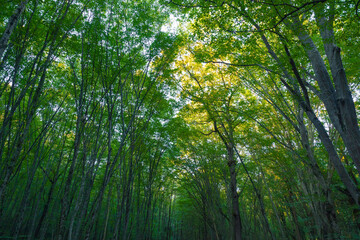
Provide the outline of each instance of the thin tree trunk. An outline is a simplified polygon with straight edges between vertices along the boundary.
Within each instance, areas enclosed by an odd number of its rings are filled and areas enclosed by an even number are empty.
[[[110,185],[109,193],[108,193],[107,210],[105,221],[103,233],[103,238],[101,239],[106,240],[106,236],[107,232],[108,224],[110,213],[110,202],[112,194],[112,185]]]
[[[326,234],[331,236],[338,233],[338,227],[336,222],[335,207],[331,198],[331,191],[323,176],[319,167],[317,163],[312,149],[311,149],[307,130],[303,121],[302,116],[302,111],[300,111],[299,124],[299,128],[301,137],[301,141],[304,148],[306,150],[309,161],[310,172],[312,173],[316,180],[317,184],[319,188],[318,192],[319,196],[325,198],[324,202],[317,202],[319,212],[314,212],[315,217],[321,217],[320,225],[321,231]]]
[[[37,149],[31,168],[31,170],[28,177],[22,200],[19,207],[19,212],[16,217],[17,221],[15,228],[14,234],[15,238],[18,238],[23,222],[26,209],[26,206],[28,203],[30,191],[36,171],[39,165],[41,160],[41,156],[40,156],[44,150],[44,142],[41,147],[42,140],[42,138],[38,144]]]
[[[269,187],[265,178],[265,176],[263,172],[262,167],[259,160],[258,162],[257,158],[256,161],[258,164],[260,169],[260,173],[262,177],[262,179],[268,192],[269,198],[271,202],[272,206],[274,212],[279,225],[280,230],[282,238],[282,239],[286,239],[286,237],[284,229],[281,222],[277,208],[273,200],[273,198]]]
[[[239,196],[237,192],[236,168],[236,162],[234,158],[234,150],[232,146],[228,146],[227,148],[228,156],[228,164],[230,175],[230,189],[232,208],[233,233],[233,236],[234,240],[241,240],[242,238],[242,227],[239,208]]]
[[[12,34],[15,29],[20,18],[26,7],[28,0],[24,1],[22,1],[18,6],[14,13],[10,18],[6,26],[5,31],[2,36],[0,40],[0,63],[2,60],[2,58],[5,51],[8,45],[8,43]]]

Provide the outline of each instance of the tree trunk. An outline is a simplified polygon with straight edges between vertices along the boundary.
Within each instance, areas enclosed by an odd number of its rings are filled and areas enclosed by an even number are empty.
[[[28,0],[24,1],[22,1],[17,8],[14,13],[10,18],[6,26],[5,31],[2,36],[0,40],[0,62],[1,62],[3,55],[8,45],[8,43],[12,34],[16,27],[21,15],[24,11],[26,7]]]
[[[317,194],[325,199],[324,202],[318,201],[315,204],[318,211],[314,212],[315,217],[320,217],[320,224],[321,232],[331,236],[338,232],[338,227],[336,222],[335,207],[332,200],[331,195],[331,190],[326,182],[324,177],[321,172],[320,168],[316,161],[313,151],[310,146],[309,137],[308,132],[305,125],[303,121],[303,112],[302,109],[299,113],[299,127],[301,138],[302,146],[306,151],[309,162],[308,163],[311,174],[315,177],[315,181],[318,186]]]
[[[232,212],[233,232],[233,236],[234,240],[241,240],[242,238],[241,232],[242,230],[241,220],[240,216],[239,205],[239,196],[237,192],[236,166],[236,162],[234,156],[234,151],[233,146],[228,146],[227,149],[228,164],[230,175],[230,192],[231,196]]]
[[[357,119],[354,102],[347,81],[340,54],[340,48],[335,45],[334,34],[332,28],[332,20],[326,20],[318,15],[317,14],[317,19],[328,60],[329,61],[335,87],[333,85],[325,64],[318,49],[312,39],[303,28],[303,27],[299,20],[294,18],[294,26],[299,30],[296,30],[298,38],[303,46],[312,65],[315,74],[316,80],[320,88],[320,97],[324,104],[331,121],[336,129],[340,134],[354,162],[359,174],[360,174],[360,132]],[[355,202],[359,201],[357,198]]]
[[[334,6],[332,2],[329,7],[324,4],[320,4],[319,8],[315,12],[316,19],[320,32],[326,55],[329,62],[331,73],[335,88],[335,93],[336,97],[335,102],[338,111],[336,116],[339,120],[340,125],[334,125],[340,134],[346,146],[348,151],[356,166],[359,173],[360,173],[360,132],[358,124],[354,101],[350,90],[345,71],[343,66],[340,52],[340,48],[336,45],[333,27],[334,15]],[[331,81],[331,79],[326,79],[327,81]]]

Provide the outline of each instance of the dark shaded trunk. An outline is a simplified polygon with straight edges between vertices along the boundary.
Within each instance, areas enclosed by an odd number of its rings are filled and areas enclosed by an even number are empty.
[[[1,62],[3,55],[8,45],[8,43],[12,34],[14,31],[20,18],[26,7],[28,0],[24,1],[22,1],[18,6],[14,13],[10,18],[7,24],[4,32],[0,40],[0,62]]]
[[[227,149],[228,164],[230,175],[230,190],[231,198],[232,210],[233,232],[233,236],[234,240],[241,240],[242,238],[242,227],[240,215],[239,204],[239,196],[237,192],[236,166],[236,162],[234,156],[234,150],[232,146],[228,146]]]

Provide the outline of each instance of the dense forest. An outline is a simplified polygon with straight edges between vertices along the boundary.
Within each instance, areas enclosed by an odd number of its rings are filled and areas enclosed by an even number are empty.
[[[359,128],[360,100],[360,0],[88,0],[0,0],[0,239],[104,240],[109,239],[223,240],[290,239],[360,239],[360,132]]]

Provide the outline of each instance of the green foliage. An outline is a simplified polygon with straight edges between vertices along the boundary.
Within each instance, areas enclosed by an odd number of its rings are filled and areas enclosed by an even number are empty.
[[[349,149],[349,138],[359,147],[358,140],[350,133],[358,131],[359,95],[359,19],[357,1],[254,1],[106,0],[102,1],[88,0],[0,0],[0,27],[1,37],[0,84],[0,238],[63,239],[232,239],[235,228],[241,229],[242,239],[359,239],[359,207],[338,169],[343,168],[358,193],[360,178],[355,156]],[[314,44],[334,92],[330,97],[323,87],[314,62],[300,37],[306,33]],[[339,85],[353,94],[346,101],[342,99],[328,51],[328,43],[341,49],[340,61],[347,78]],[[323,127],[339,163],[334,165],[334,153],[329,150],[311,112]],[[233,222],[234,198],[238,197],[241,226]],[[333,30],[334,39],[322,36],[322,19],[329,30]],[[167,27],[174,18],[179,29],[175,32],[168,32]],[[327,99],[332,99],[337,108],[336,116],[332,115]],[[352,103],[356,110],[348,122],[346,111]],[[23,2],[25,7],[22,13],[15,11]],[[342,123],[343,129],[337,127],[338,122]]]

